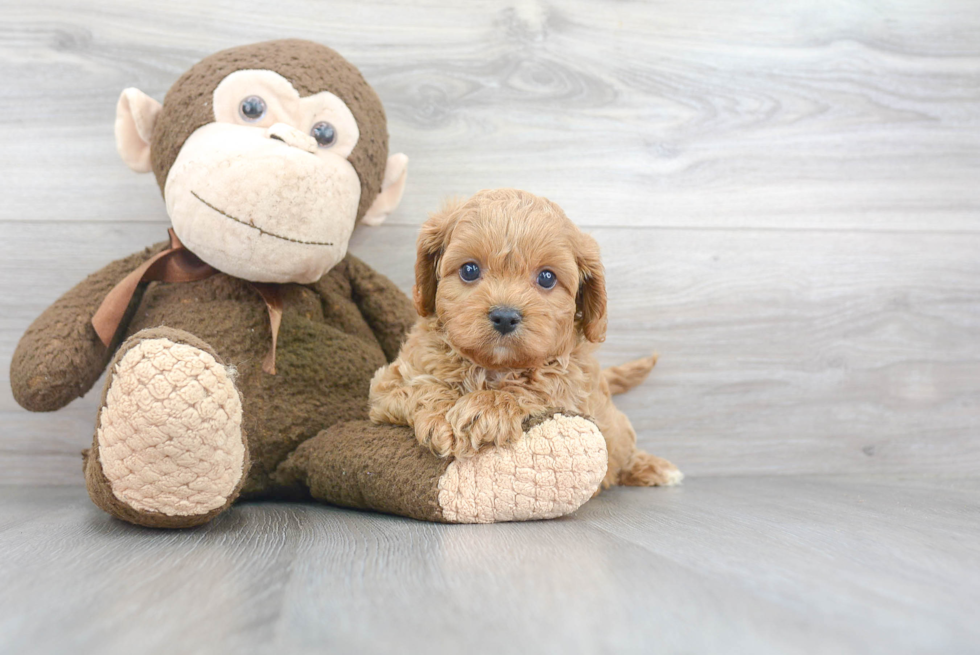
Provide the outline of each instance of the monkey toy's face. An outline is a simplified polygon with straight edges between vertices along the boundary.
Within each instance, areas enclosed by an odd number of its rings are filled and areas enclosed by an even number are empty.
[[[376,225],[397,205],[404,187],[407,158],[403,154],[387,158],[387,136],[380,102],[355,69],[327,48],[303,41],[281,41],[235,49],[205,59],[197,68],[217,57],[217,63],[204,68],[212,81],[201,93],[198,74],[190,76],[191,93],[181,90],[192,70],[173,87],[162,107],[134,88],[123,93],[117,114],[117,143],[124,160],[137,170],[154,170],[160,182],[175,233],[187,248],[220,271],[252,281],[309,283],[318,280],[346,254],[347,243],[358,218]],[[225,53],[237,52],[231,63],[240,65],[242,51],[253,55],[259,50],[265,67],[237,67],[222,62]],[[183,97],[189,94],[207,102],[208,115],[185,118],[201,109]],[[297,68],[295,58],[306,58],[305,67]],[[353,107],[339,96],[344,90]]]
[[[168,174],[164,194],[175,231],[187,248],[220,270],[238,277],[250,277],[260,270],[265,282],[311,282],[317,280],[343,256],[354,225],[361,189],[357,173],[347,159],[359,139],[358,125],[345,103],[328,91],[303,98],[282,75],[266,70],[241,70],[226,77],[213,92],[214,122],[199,128],[185,142]]]

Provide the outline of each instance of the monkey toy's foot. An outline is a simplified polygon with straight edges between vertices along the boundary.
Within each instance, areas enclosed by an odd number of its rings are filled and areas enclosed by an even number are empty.
[[[595,424],[582,417],[557,414],[532,421],[523,438],[508,447],[498,447],[482,451],[473,457],[453,461],[438,481],[438,500],[443,520],[454,523],[484,523],[555,518],[573,512],[595,494],[608,466],[605,440]]]
[[[85,473],[89,493],[95,504],[117,518],[144,526],[176,528],[201,525],[228,507],[237,496],[248,469],[248,453],[242,430],[242,403],[228,370],[209,346],[186,332],[167,328],[140,331],[123,343],[110,366],[92,448],[85,453]]]
[[[485,523],[556,518],[573,512],[594,495],[607,469],[606,442],[595,424],[584,418],[557,413],[526,423],[525,436],[506,446],[490,447],[467,459],[439,458],[418,443],[411,428],[359,421],[337,424],[301,445],[278,469],[277,478],[284,487],[297,487],[313,498],[333,504],[397,514],[423,520],[453,523]]]

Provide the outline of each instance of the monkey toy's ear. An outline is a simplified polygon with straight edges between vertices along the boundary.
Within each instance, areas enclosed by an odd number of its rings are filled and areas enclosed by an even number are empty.
[[[372,226],[377,226],[383,223],[389,214],[396,209],[402,197],[406,185],[408,157],[401,153],[388,157],[381,190],[363,217],[362,223]]]
[[[117,104],[115,127],[115,134],[117,149],[122,159],[132,170],[142,173],[151,171],[150,146],[154,123],[162,107],[160,103],[136,88],[127,88],[122,93]]]

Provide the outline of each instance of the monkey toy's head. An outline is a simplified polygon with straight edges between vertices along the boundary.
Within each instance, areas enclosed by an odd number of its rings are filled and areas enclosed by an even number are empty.
[[[119,99],[115,129],[118,152],[132,169],[141,172],[153,171],[161,188],[175,233],[186,247],[211,266],[230,275],[257,282],[314,282],[343,258],[356,221],[378,225],[399,203],[407,176],[407,157],[401,154],[389,156],[385,113],[377,96],[355,67],[326,46],[300,40],[281,40],[233,48],[209,56],[190,68],[169,90],[162,105],[136,89],[125,89]]]

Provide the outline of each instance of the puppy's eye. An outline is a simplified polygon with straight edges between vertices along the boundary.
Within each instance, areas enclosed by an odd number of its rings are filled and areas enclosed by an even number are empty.
[[[246,121],[251,122],[256,122],[264,117],[267,109],[265,101],[260,96],[249,96],[242,100],[239,107],[240,116]]]
[[[557,277],[551,270],[545,269],[540,272],[537,279],[537,284],[545,289],[550,289],[554,287],[557,281]]]
[[[480,277],[480,268],[475,262],[469,262],[462,265],[459,271],[461,279],[467,282],[472,282],[476,280]]]

